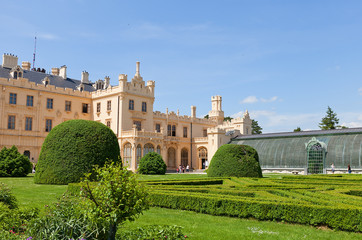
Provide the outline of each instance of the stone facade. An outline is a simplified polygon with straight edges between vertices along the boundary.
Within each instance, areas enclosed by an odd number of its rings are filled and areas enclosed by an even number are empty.
[[[155,81],[144,81],[140,73],[140,62],[136,63],[136,74],[129,82],[126,74],[120,74],[118,78],[119,82],[117,86],[111,86],[109,77],[92,83],[89,79],[89,74],[85,71],[81,73],[81,80],[67,78],[66,66],[51,69],[51,73],[47,74],[44,69],[30,69],[30,62],[24,62],[19,66],[17,57],[9,54],[3,54],[3,63],[0,69],[0,147],[16,145],[20,152],[29,156],[32,162],[36,163],[40,152],[41,146],[48,132],[56,125],[70,119],[81,119],[98,121],[110,127],[118,137],[122,158],[131,170],[136,170],[140,158],[149,151],[155,151],[161,154],[170,171],[180,165],[188,165],[194,169],[204,169],[215,152],[220,146],[230,141],[233,136],[251,134],[251,120],[247,111],[242,118],[234,119],[230,122],[224,122],[224,115],[221,96],[215,96],[211,97],[212,107],[208,119],[196,117],[196,107],[191,105],[191,116],[181,116],[179,112],[169,111],[162,113],[153,109],[155,98]]]

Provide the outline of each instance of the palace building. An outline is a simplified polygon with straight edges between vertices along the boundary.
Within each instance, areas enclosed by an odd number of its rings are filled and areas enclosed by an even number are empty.
[[[136,73],[129,82],[127,74],[120,74],[118,78],[118,86],[112,86],[108,75],[104,80],[90,81],[88,72],[82,72],[80,81],[67,76],[67,67],[53,68],[49,74],[43,69],[31,69],[30,62],[22,62],[20,67],[17,56],[5,53],[0,68],[0,147],[10,147],[14,145],[34,163],[36,163],[44,140],[48,133],[56,125],[71,119],[83,119],[101,122],[111,128],[118,138],[122,159],[133,171],[137,169],[140,158],[149,152],[154,151],[160,153],[170,171],[181,165],[196,169],[204,169],[218,148],[237,135],[242,136],[251,134],[251,120],[247,111],[242,118],[233,119],[229,122],[224,122],[224,115],[221,96],[211,96],[211,109],[208,119],[196,117],[196,106],[191,106],[191,116],[181,116],[179,112],[169,111],[162,113],[153,109],[155,98],[155,81],[144,81],[140,73],[140,62],[136,63]]]

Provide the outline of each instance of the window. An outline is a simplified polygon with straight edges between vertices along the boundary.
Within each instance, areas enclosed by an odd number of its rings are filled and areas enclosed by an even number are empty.
[[[97,113],[100,113],[101,109],[101,103],[97,103]]]
[[[88,113],[88,107],[89,105],[85,103],[83,103],[82,106],[82,113]]]
[[[28,94],[27,99],[26,105],[32,107],[33,105],[33,98],[34,100],[33,96],[29,96]]]
[[[53,109],[53,99],[49,98],[47,98],[47,109]]]
[[[144,148],[143,155],[144,157],[147,153],[151,152],[154,152],[154,146],[152,144],[148,143],[144,145]]]
[[[167,135],[170,136],[176,136],[176,125],[168,125],[167,131]]]
[[[32,131],[32,117],[26,117],[25,126],[25,130],[28,131]]]
[[[129,100],[129,110],[134,110],[134,100]]]
[[[157,153],[161,155],[161,148],[158,144],[156,151]]]
[[[132,147],[130,143],[128,143],[124,145],[123,154],[123,162],[125,166],[127,166],[131,167],[132,153]]]
[[[142,149],[140,144],[138,144],[136,148],[136,168],[138,168],[140,160],[142,157]]]
[[[15,93],[10,93],[9,103],[12,104],[16,104],[17,98],[17,94]]]
[[[207,129],[203,129],[203,137],[207,137]]]
[[[147,112],[147,103],[146,102],[142,102],[142,112]]]
[[[50,119],[46,119],[46,123],[45,130],[46,132],[50,132],[52,128],[52,120]]]
[[[141,121],[134,121],[134,125],[136,125],[136,129],[139,131],[141,131]]]
[[[15,129],[15,115],[9,115],[8,118],[8,129]]]
[[[111,125],[111,121],[107,120],[109,121],[106,121],[107,128],[108,126],[110,129]]]
[[[160,124],[156,124],[156,128],[155,126],[156,130],[156,132],[160,133],[161,132],[160,129]]]
[[[65,101],[65,111],[71,111],[71,101]]]
[[[18,74],[19,79],[20,78],[22,77],[22,73],[20,71]]]
[[[17,79],[17,72],[15,71],[13,75],[14,75],[14,79]]]
[[[107,111],[111,111],[111,101],[109,101],[111,100],[107,101]]]
[[[183,137],[186,138],[187,138],[187,127],[183,127]]]

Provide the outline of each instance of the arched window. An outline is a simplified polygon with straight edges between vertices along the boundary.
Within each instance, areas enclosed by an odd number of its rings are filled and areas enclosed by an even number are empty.
[[[147,153],[151,152],[154,152],[154,146],[152,144],[148,143],[144,145],[144,150],[143,155],[144,157]]]
[[[161,148],[158,144],[156,151],[157,153],[161,155]]]
[[[185,148],[184,147],[181,151],[181,165],[185,167],[188,165],[188,150]]]
[[[176,152],[174,148],[173,147],[169,147],[171,148],[168,148],[168,167],[171,168],[175,168],[176,166]]]
[[[12,78],[17,79],[18,73],[16,71],[13,73],[14,77]]]
[[[20,78],[22,77],[22,73],[20,71],[18,74],[19,79]]]
[[[138,168],[140,160],[142,157],[142,148],[140,144],[138,144],[136,150],[136,168]]]
[[[199,163],[201,164],[201,168],[204,169],[208,166],[207,155],[207,149],[205,147],[201,147],[199,150],[198,154],[199,158]]]
[[[124,146],[123,153],[123,165],[126,166],[131,167],[132,165],[131,166],[132,160],[131,162],[132,158],[132,147],[130,143],[126,143]]]

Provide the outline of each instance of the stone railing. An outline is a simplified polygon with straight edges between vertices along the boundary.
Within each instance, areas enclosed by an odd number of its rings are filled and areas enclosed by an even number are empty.
[[[206,137],[195,137],[194,140],[195,143],[203,142],[207,142],[208,140],[208,138]]]

